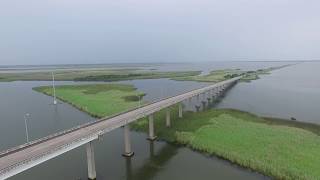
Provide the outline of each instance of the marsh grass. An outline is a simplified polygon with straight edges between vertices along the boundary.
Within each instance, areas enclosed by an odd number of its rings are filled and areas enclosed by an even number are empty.
[[[57,98],[61,100],[70,104],[80,110],[86,112],[92,116],[100,118],[105,117],[121,112],[137,107],[139,104],[139,100],[138,96],[143,97],[144,93],[138,91],[132,85],[118,84],[92,84],[88,85],[64,85],[56,87],[56,92]],[[53,96],[53,91],[51,86],[47,86],[33,88],[37,91],[51,96]]]
[[[145,79],[172,78],[176,77],[193,76],[198,75],[202,72],[198,71],[170,71],[168,72],[162,71],[145,70],[137,69],[80,69],[78,70],[55,70],[54,72],[56,81],[120,81],[124,80]],[[52,76],[51,71],[42,71],[36,72],[26,72],[4,73],[0,73],[0,81],[52,81]]]
[[[320,179],[320,139],[318,135],[314,133],[315,129],[320,130],[319,126],[315,126],[305,123],[299,123],[292,121],[267,118],[262,118],[249,113],[229,109],[221,110],[210,110],[198,113],[186,112],[183,119],[178,119],[176,107],[174,107],[172,119],[172,128],[165,127],[165,111],[160,112],[155,118],[156,133],[159,138],[169,142],[187,146],[195,150],[203,152],[220,157],[238,165],[248,168],[278,179]],[[133,129],[141,131],[147,131],[148,127],[148,122],[145,118],[131,125]]]
[[[259,69],[255,71],[246,71],[239,69],[228,69],[214,70],[209,73],[209,74],[204,75],[188,76],[176,77],[172,78],[175,80],[184,81],[190,81],[209,82],[215,82],[215,83],[229,79],[239,76],[243,77],[239,80],[242,82],[249,82],[253,80],[256,80],[260,78],[260,75],[266,75],[271,73],[271,71],[279,69],[286,67],[291,65],[286,65],[274,67],[271,67],[263,69]]]
[[[320,126],[296,121],[292,121],[273,118],[264,118],[248,113],[236,110],[228,109],[216,109],[197,113],[191,112],[185,112],[182,119],[178,118],[178,109],[176,105],[171,108],[171,128],[165,127],[165,110],[155,113],[155,125],[156,135],[161,139],[173,143],[190,147],[195,150],[219,157],[241,166],[248,168],[278,179],[319,179],[320,175],[320,140],[318,135],[320,131]],[[138,106],[137,98],[133,98],[133,96],[142,96],[143,92],[138,92],[133,86],[120,84],[92,84],[90,85],[75,85],[57,86],[56,90],[58,98],[95,117],[103,117],[112,115]],[[131,127],[135,130],[147,132],[148,126],[148,122],[146,117],[131,124]],[[48,95],[52,95],[52,87],[39,87],[34,89]]]

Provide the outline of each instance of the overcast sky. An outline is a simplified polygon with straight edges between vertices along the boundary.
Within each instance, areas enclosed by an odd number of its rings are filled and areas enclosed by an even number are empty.
[[[42,64],[137,62],[222,61],[233,60],[320,60],[320,0],[315,0],[0,0],[0,65],[15,64]]]

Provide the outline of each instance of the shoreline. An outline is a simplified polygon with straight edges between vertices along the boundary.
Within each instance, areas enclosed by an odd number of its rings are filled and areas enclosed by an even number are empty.
[[[318,136],[320,131],[320,125],[305,122],[289,120],[270,117],[260,117],[251,113],[246,112],[233,109],[220,109],[216,110],[209,110],[202,112],[197,113],[187,112],[184,113],[192,113],[193,118],[201,117],[201,113],[205,113],[208,111],[224,111],[228,114],[239,113],[245,115],[249,115],[249,117],[259,118],[259,124],[264,124],[267,126],[284,127],[289,128],[298,129],[310,132]],[[286,179],[291,179],[284,177],[268,173],[266,170],[255,168],[249,165],[242,164],[243,160],[232,159],[222,153],[209,151],[200,146],[201,147],[189,144],[190,139],[188,139],[188,133],[186,134],[182,131],[180,139],[171,139],[167,137],[165,133],[158,135],[159,140],[172,144],[179,146],[187,147],[193,150],[209,156],[213,156],[227,161],[233,164],[256,173],[262,174],[269,177],[279,178]],[[70,101],[61,98],[57,96],[60,100],[69,104],[81,111],[86,113],[96,118],[104,117],[93,113],[89,110],[77,105]],[[129,125],[133,130],[143,132],[147,132],[145,124],[139,126],[139,122],[142,122],[146,120],[146,118],[143,118]],[[177,108],[173,106],[172,113],[173,113],[172,120],[173,124],[173,128],[177,128],[174,123],[181,121],[177,117]],[[163,112],[156,113],[157,118],[162,117],[161,119],[155,122],[158,126],[160,122],[164,120]],[[44,94],[50,96],[50,93],[46,93],[36,90],[36,88],[32,88],[36,91]],[[199,126],[196,130],[201,129],[203,126]],[[156,127],[156,135],[159,128],[159,127]],[[78,84],[74,86],[79,86]],[[187,139],[183,138],[187,137]]]
[[[267,164],[262,164],[258,165],[257,162],[261,161],[264,162],[262,155],[251,157],[250,153],[244,153],[244,155],[237,154],[239,146],[246,149],[251,146],[259,146],[259,144],[265,142],[271,143],[274,141],[266,141],[264,138],[268,139],[268,137],[260,136],[251,136],[252,139],[259,138],[252,142],[244,139],[240,140],[225,146],[227,149],[215,148],[226,143],[223,141],[216,143],[212,146],[206,143],[202,144],[196,141],[202,140],[198,138],[207,139],[203,142],[211,142],[217,140],[214,136],[220,136],[224,138],[229,135],[222,129],[222,133],[211,136],[209,134],[220,129],[204,130],[210,125],[208,124],[202,125],[194,131],[190,131],[190,127],[181,123],[183,121],[187,121],[190,123],[194,123],[192,119],[198,117],[196,121],[201,121],[203,115],[191,112],[186,112],[193,117],[180,120],[173,117],[173,122],[177,122],[169,129],[163,127],[164,122],[163,122],[164,117],[157,118],[158,122],[162,121],[161,123],[156,123],[156,133],[159,138],[158,141],[164,141],[168,143],[183,147],[187,147],[193,150],[209,156],[213,156],[227,161],[234,165],[241,167],[268,177],[279,179],[315,179],[316,175],[308,174],[303,175],[293,171],[290,167],[288,167],[288,173],[285,168],[281,170],[276,169],[272,170],[274,168]],[[266,128],[268,133],[275,131],[274,135],[278,134],[280,139],[281,134],[286,133],[291,134],[288,137],[297,133],[297,138],[301,135],[306,135],[307,141],[315,137],[318,139],[319,134],[306,127],[310,126],[320,131],[320,125],[316,125],[302,122],[297,123],[305,126],[295,127],[296,121],[282,119],[279,124],[279,118],[269,118],[257,116],[251,113],[230,109],[219,109],[217,110],[211,110],[200,112],[205,114],[211,111],[223,112],[227,114],[238,113],[237,118],[238,116],[257,118],[255,121],[247,120],[239,122],[245,124],[256,124],[261,127]],[[143,119],[136,122],[131,126],[133,130],[141,132],[148,132],[147,119]],[[287,149],[291,147],[299,147],[297,144],[293,143],[286,144],[281,141],[278,142]],[[288,157],[286,166],[299,166],[300,168],[299,162],[293,162],[296,164],[289,164],[291,158],[295,158],[294,155]],[[282,163],[277,154],[273,154],[274,157],[272,161],[280,161],[279,163],[272,163],[281,167]],[[284,150],[280,150],[279,153],[289,153],[297,154],[301,153],[296,151],[290,152]],[[237,133],[228,137],[232,139],[237,139]],[[242,147],[242,143],[246,144],[248,143],[252,143],[246,148]],[[203,134],[200,133],[199,137],[192,135],[198,133],[199,129]],[[228,129],[234,129],[233,125],[225,127]],[[284,142],[291,141],[290,138],[284,140]],[[172,132],[171,128],[173,128],[175,132]],[[227,142],[231,139],[226,138]],[[265,147],[261,147],[261,151]],[[275,137],[273,138],[277,139],[279,138]]]

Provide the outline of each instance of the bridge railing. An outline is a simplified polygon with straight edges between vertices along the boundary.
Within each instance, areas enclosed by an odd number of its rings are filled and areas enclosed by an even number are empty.
[[[75,131],[92,125],[112,118],[132,111],[151,105],[162,101],[189,93],[195,91],[199,91],[203,89],[205,91],[210,87],[214,85],[218,86],[223,84],[230,83],[236,81],[242,77],[237,77],[225,81],[219,82],[210,86],[200,88],[192,90],[182,93],[178,95],[170,96],[165,98],[161,98],[155,101],[149,103],[143,104],[143,105],[139,107],[135,107],[130,109],[113,115],[83,124],[74,127],[63,131],[58,132],[42,138],[28,142],[23,144],[0,152],[0,158],[6,156],[15,152],[20,151],[31,146],[33,146],[41,143],[58,137]],[[200,94],[201,92],[200,93],[196,93],[191,95],[191,96],[195,96],[196,94]],[[182,100],[178,100],[178,102],[183,101],[183,98]]]

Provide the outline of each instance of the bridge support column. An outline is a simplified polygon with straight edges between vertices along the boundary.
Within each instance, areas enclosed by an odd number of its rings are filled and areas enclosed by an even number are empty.
[[[156,136],[154,134],[154,115],[152,114],[150,115],[149,116],[149,135],[148,140],[152,141],[156,139]]]
[[[196,108],[196,112],[200,112],[200,106],[196,105],[195,108]]]
[[[95,160],[94,155],[94,150],[93,143],[92,141],[88,143],[87,143],[86,147],[87,155],[88,173],[88,179],[93,180],[97,179],[96,178]]]
[[[134,152],[132,152],[131,147],[130,133],[129,126],[127,123],[124,127],[124,137],[125,153],[124,151],[123,156],[128,157],[130,157],[134,155]]]
[[[212,97],[212,103],[215,103],[216,97],[214,94]]]
[[[179,118],[182,118],[183,114],[183,110],[182,103],[179,103]]]
[[[166,127],[170,127],[171,126],[170,117],[170,110],[168,107],[166,110]]]
[[[206,105],[206,101],[202,101],[203,110],[205,110]]]

